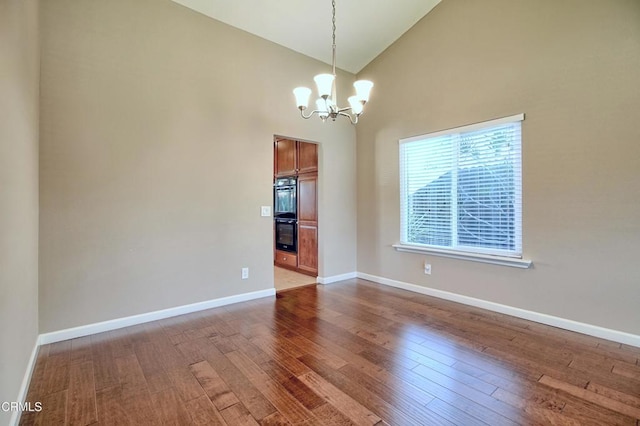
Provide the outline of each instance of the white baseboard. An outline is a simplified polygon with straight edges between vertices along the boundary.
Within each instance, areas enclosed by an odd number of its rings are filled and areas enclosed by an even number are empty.
[[[39,340],[39,344],[47,344],[70,339],[99,333],[153,321],[227,305],[271,296],[275,296],[275,289],[266,289],[263,290],[210,300],[166,309],[112,320],[41,334]]]
[[[23,379],[16,401],[23,403],[25,402],[29,386],[35,366],[36,361],[39,348],[39,336],[35,342]],[[9,422],[9,425],[14,426],[18,426],[21,416],[21,411],[13,411],[12,415]]]
[[[355,278],[357,277],[357,273],[355,272],[351,272],[349,273],[348,273],[337,275],[326,277],[317,277],[317,282],[324,285],[331,284],[336,282]]]
[[[359,272],[356,277],[366,280],[422,294],[481,308],[548,325],[588,335],[634,346],[640,347],[640,336],[616,330],[604,328],[599,326],[579,322],[572,320],[527,310],[445,291],[430,288],[386,278]]]

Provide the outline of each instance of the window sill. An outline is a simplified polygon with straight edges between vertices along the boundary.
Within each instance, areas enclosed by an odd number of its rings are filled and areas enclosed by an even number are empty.
[[[488,255],[446,250],[441,250],[412,245],[400,244],[394,244],[393,247],[400,252],[405,252],[431,255],[450,258],[479,262],[525,269],[529,268],[532,264],[532,260],[524,260],[524,259],[493,255]]]

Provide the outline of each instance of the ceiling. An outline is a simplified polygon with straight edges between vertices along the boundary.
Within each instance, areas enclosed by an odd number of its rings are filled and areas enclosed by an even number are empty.
[[[208,16],[331,65],[331,36],[332,26],[331,17],[332,9],[330,0],[172,0],[175,2]],[[356,74],[438,4],[441,0],[404,0],[400,1],[378,0],[337,0],[336,5],[336,59],[337,67]]]

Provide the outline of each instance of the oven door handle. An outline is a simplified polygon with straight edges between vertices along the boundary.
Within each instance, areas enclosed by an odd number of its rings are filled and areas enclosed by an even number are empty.
[[[294,220],[276,219],[276,222],[281,223],[293,224],[298,223],[296,222],[298,221]]]

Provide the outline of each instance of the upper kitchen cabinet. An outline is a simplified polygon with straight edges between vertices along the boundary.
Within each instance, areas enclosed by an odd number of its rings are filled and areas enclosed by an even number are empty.
[[[282,177],[308,173],[316,173],[318,169],[318,155],[317,144],[297,141],[289,139],[280,138],[276,138],[274,151],[275,177]]]
[[[312,143],[298,142],[298,154],[297,152],[298,160],[298,173],[310,173],[317,172],[318,168],[318,157],[317,144]]]
[[[274,152],[275,158],[275,175],[280,177],[283,176],[292,176],[297,174],[298,163],[297,158],[297,141],[286,139],[276,139],[275,142]]]

